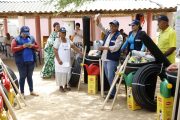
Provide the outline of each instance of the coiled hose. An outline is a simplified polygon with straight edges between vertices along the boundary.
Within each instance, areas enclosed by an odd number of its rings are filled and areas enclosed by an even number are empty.
[[[164,70],[163,70],[161,65],[159,64],[148,64],[138,69],[133,78],[132,86],[132,90],[133,96],[136,102],[143,108],[147,109],[151,111],[156,111],[156,102],[155,93],[157,78],[157,76],[161,76],[159,77],[164,78],[165,76]]]

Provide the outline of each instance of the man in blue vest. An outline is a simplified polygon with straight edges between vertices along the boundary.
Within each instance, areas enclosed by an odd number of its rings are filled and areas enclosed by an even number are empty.
[[[101,58],[104,64],[104,68],[105,74],[108,80],[110,87],[112,84],[113,80],[115,76],[115,74],[117,67],[119,64],[120,52],[120,48],[123,42],[123,38],[119,31],[118,30],[119,26],[119,22],[117,20],[113,20],[113,21],[109,23],[110,27],[110,30],[106,30],[102,25],[100,22],[99,18],[97,18],[96,21],[97,26],[105,33],[105,37],[103,46],[98,49],[102,51],[102,55]],[[112,91],[109,99],[113,99],[116,91],[116,88],[114,87],[113,91]]]
[[[29,86],[30,94],[30,95],[37,96],[38,96],[33,90],[33,82],[32,77],[34,69],[35,63],[35,52],[38,48],[38,46],[34,39],[34,37],[30,35],[29,31],[30,31],[29,27],[27,26],[22,26],[20,30],[20,35],[18,36],[14,39],[13,40],[11,44],[11,48],[13,53],[14,53],[15,58],[15,62],[18,69],[20,78],[19,81],[20,86],[20,90],[22,94],[23,96],[24,94],[24,90],[25,80],[27,77],[27,82]]]

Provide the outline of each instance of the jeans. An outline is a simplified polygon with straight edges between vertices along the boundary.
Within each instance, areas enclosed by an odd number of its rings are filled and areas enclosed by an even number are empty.
[[[24,62],[20,64],[16,64],[19,72],[20,80],[19,78],[20,89],[21,93],[25,93],[24,92],[25,79],[27,78],[27,84],[28,82],[30,92],[33,92],[33,82],[32,77],[35,65],[35,62]]]
[[[119,63],[119,61],[114,61],[110,60],[108,61],[104,61],[104,68],[105,74],[108,80],[110,87],[112,85],[114,77],[115,77],[115,73],[117,69],[117,67]],[[116,87],[114,87],[112,92],[111,93],[112,96],[114,96],[116,91]]]

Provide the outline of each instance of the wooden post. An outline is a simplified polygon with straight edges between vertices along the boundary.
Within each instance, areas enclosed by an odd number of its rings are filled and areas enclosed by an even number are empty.
[[[94,41],[95,39],[95,25],[94,16],[91,16],[90,22],[91,28],[91,35],[90,33],[91,37],[90,35],[90,41]]]
[[[40,58],[42,58],[41,49],[42,48],[41,45],[41,35],[40,22],[40,16],[36,16],[35,19],[35,25],[36,37],[36,41],[39,47],[40,53]]]
[[[4,28],[4,34],[5,36],[7,32],[8,34],[8,25],[7,18],[6,16],[3,20]]]
[[[152,26],[152,13],[151,12],[147,12],[147,33],[151,38]]]
[[[51,17],[48,17],[48,32],[50,36],[52,30],[51,25]]]

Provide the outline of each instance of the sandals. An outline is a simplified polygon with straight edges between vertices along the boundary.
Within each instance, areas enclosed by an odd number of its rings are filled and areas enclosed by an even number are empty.
[[[25,100],[25,96],[24,93],[21,93],[22,96]]]
[[[59,89],[60,92],[66,92],[62,86],[60,86]]]
[[[69,91],[72,89],[68,86],[66,84],[64,88],[62,87],[64,86],[60,86],[59,88],[60,92],[66,92],[66,90]]]
[[[65,85],[65,89],[68,91],[72,91],[71,90],[70,86]]]

